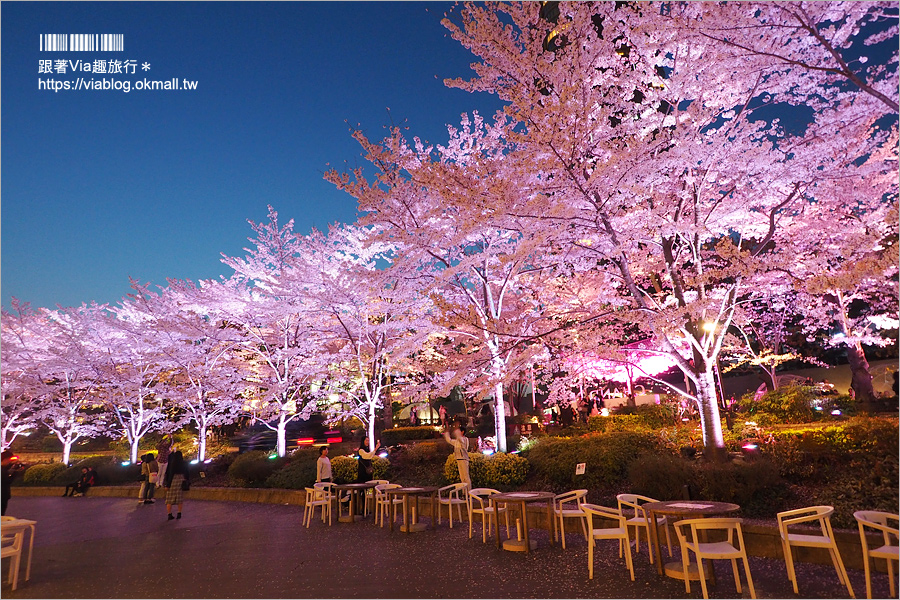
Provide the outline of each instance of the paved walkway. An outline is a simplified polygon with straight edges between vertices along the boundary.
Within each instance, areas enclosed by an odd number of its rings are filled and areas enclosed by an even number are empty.
[[[3,598],[590,598],[702,598],[698,585],[686,596],[682,582],[659,576],[647,560],[646,547],[635,558],[636,581],[632,583],[614,542],[602,542],[596,557],[594,581],[587,578],[586,541],[573,533],[567,539],[568,550],[549,546],[546,532],[532,531],[540,549],[528,555],[498,550],[495,544],[482,544],[478,523],[470,541],[467,526],[449,529],[446,519],[438,529],[409,535],[375,526],[371,519],[353,524],[336,523],[332,528],[315,519],[308,530],[300,525],[302,509],[292,506],[226,502],[187,501],[183,520],[167,521],[164,504],[140,505],[132,499],[88,497],[74,498],[15,496],[10,502],[8,514],[38,521],[31,580],[25,583],[23,566],[18,590],[11,591],[6,581],[7,561],[3,561]],[[788,582],[783,561],[751,557],[751,569],[759,598],[796,598]],[[800,564],[800,598],[849,598],[830,565]],[[720,563],[717,570],[719,581],[711,597],[737,598],[729,565]],[[866,597],[863,571],[851,571],[850,577],[858,598]],[[877,574],[876,597],[887,597],[886,574]]]

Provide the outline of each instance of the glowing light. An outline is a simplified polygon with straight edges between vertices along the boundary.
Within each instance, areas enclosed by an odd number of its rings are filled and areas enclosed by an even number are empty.
[[[121,464],[121,466],[126,467],[131,465],[131,462],[129,461],[123,461]]]
[[[268,456],[269,459],[273,460],[277,458],[277,453],[273,453]]]
[[[209,458],[204,461],[204,464],[208,464],[211,463],[213,459],[211,458]]]
[[[830,413],[834,416],[840,416],[842,413],[843,412],[839,409],[835,409]]]
[[[817,405],[817,406],[814,407],[814,410],[818,411],[822,411],[823,409],[822,407]]]
[[[297,442],[299,446],[311,446],[314,442],[314,438],[299,438],[298,437]]]
[[[757,444],[752,443],[748,443],[744,445],[743,444],[742,448],[749,451],[755,450],[758,448]]]
[[[494,452],[494,450],[490,449],[486,449],[482,452],[485,456],[489,456],[493,454]]]
[[[199,464],[199,459],[195,459],[191,461],[190,460],[190,464],[195,465],[195,464]]]
[[[342,437],[329,437],[325,439],[328,444],[337,443],[341,443],[342,441]]]
[[[388,458],[388,456],[389,456],[387,452],[382,452],[378,454],[379,457],[384,458]]]
[[[600,413],[600,415],[604,417],[608,417],[609,415],[609,409],[604,407],[605,408],[601,408]]]
[[[714,322],[704,322],[702,326],[703,330],[709,332],[713,332],[716,328],[716,323]]]

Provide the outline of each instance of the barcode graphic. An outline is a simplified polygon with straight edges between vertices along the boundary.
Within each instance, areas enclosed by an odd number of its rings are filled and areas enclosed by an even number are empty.
[[[40,34],[40,51],[66,51],[70,52],[85,51],[124,51],[124,34]]]

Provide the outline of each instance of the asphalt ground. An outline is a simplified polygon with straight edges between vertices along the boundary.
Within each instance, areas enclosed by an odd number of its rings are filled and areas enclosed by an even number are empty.
[[[371,516],[357,523],[336,523],[330,527],[315,518],[308,530],[301,525],[302,507],[234,502],[187,501],[182,520],[167,521],[164,503],[141,505],[129,498],[69,497],[12,497],[7,514],[38,521],[30,582],[25,580],[23,563],[17,591],[9,589],[7,559],[3,559],[3,598],[702,598],[699,582],[692,584],[692,593],[686,595],[683,582],[659,575],[649,563],[645,545],[634,558],[635,582],[631,582],[615,541],[601,541],[595,555],[595,579],[587,579],[587,544],[579,532],[567,535],[567,549],[550,545],[546,531],[531,530],[540,547],[529,555],[498,550],[494,541],[483,544],[477,519],[473,539],[468,539],[468,526],[456,524],[451,531],[445,518],[436,530],[407,534],[376,526]],[[849,598],[830,565],[797,564],[801,594],[794,595],[782,560],[749,558],[758,598]],[[719,561],[716,570],[718,583],[710,592],[711,598],[749,598],[745,583],[742,594],[736,593],[729,564]],[[853,569],[849,575],[857,597],[865,598],[864,573]],[[887,575],[875,574],[874,597],[888,597]]]

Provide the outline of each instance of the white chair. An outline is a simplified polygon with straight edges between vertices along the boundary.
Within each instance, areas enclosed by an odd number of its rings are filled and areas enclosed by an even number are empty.
[[[10,565],[9,580],[13,590],[17,590],[18,576],[24,544],[25,529],[23,528],[8,536],[4,536],[0,548],[0,557],[11,559]]]
[[[386,515],[393,520],[395,517],[391,512],[393,508],[403,503],[403,499],[394,495],[389,501],[387,490],[401,488],[400,484],[378,484],[374,489],[374,496],[375,500],[374,509],[376,523],[379,523],[381,527],[384,527],[384,519]]]
[[[857,511],[853,514],[858,523],[860,534],[866,580],[867,598],[872,599],[870,562],[870,558],[880,558],[886,560],[889,578],[890,594],[893,597],[897,595],[893,562],[897,561],[900,565],[900,529],[896,526],[900,524],[900,515],[879,511]],[[883,544],[879,547],[870,549],[866,537],[866,526],[881,532],[883,536]],[[893,522],[895,526],[891,527],[888,522]]]
[[[375,493],[374,488],[364,490],[365,498],[364,510],[364,514],[369,514],[370,510],[369,506],[372,505],[371,512],[375,513],[375,503],[376,505],[375,497]],[[370,481],[380,485],[388,484],[391,483],[387,480],[383,480],[379,479]]]
[[[508,508],[504,505],[496,504],[489,497],[500,492],[490,488],[476,488],[469,491],[467,496],[468,504],[467,504],[469,524],[469,538],[472,539],[473,527],[473,517],[477,514],[481,515],[483,532],[483,543],[486,543],[487,537],[492,531],[492,518],[495,512],[498,518],[500,514],[504,514],[508,539],[510,536]]]
[[[635,580],[628,529],[626,523],[627,519],[616,509],[588,503],[584,503],[580,506],[587,516],[590,535],[588,542],[588,558],[589,578],[593,579],[594,551],[597,540],[610,539],[619,540],[619,556],[621,559],[624,545],[626,565],[630,573],[631,581]],[[594,528],[594,517],[616,522],[618,526],[609,528]]]
[[[554,496],[553,505],[553,511],[558,524],[555,533],[555,540],[562,538],[562,546],[565,550],[566,544],[564,522],[564,518],[576,518],[580,521],[586,541],[588,541],[588,519],[587,515],[581,508],[585,501],[585,497],[588,490],[584,489],[579,489]]]
[[[617,494],[618,507],[621,513],[628,517],[627,526],[635,528],[635,552],[639,554],[640,536],[640,529],[644,528],[647,532],[648,542],[648,551],[650,564],[654,564],[654,551],[650,546],[651,542],[650,529],[651,524],[648,516],[641,505],[648,502],[658,502],[655,499],[637,494],[624,494]],[[656,516],[656,527],[662,526],[664,528],[669,555],[672,558],[672,546],[667,517],[663,516]]]
[[[742,592],[737,561],[738,557],[742,559],[751,598],[756,599],[755,589],[752,580],[741,527],[742,519],[732,518],[699,518],[679,521],[674,524],[682,551],[683,572],[687,575],[689,567],[689,552],[693,552],[696,557],[703,597],[709,599],[703,562],[704,559],[724,559],[731,560],[737,593]],[[727,532],[727,541],[704,542],[707,533],[713,531]],[[686,592],[690,594],[690,577],[684,576]],[[686,530],[691,529],[689,538]],[[737,540],[739,547],[734,545]]]
[[[337,494],[334,488],[335,484],[332,482],[318,482],[313,484],[313,488],[319,490],[323,491],[326,497],[330,502],[334,502],[337,498]]]
[[[791,546],[821,548],[828,550],[837,573],[840,583],[846,585],[851,598],[856,598],[837,547],[830,520],[830,516],[834,509],[830,506],[812,506],[778,513],[777,520],[787,568],[788,579],[793,583],[794,594],[798,593],[798,586]],[[806,533],[795,533],[789,532],[788,527],[805,523],[818,523],[822,535]]]
[[[329,525],[332,525],[332,503],[328,493],[326,490],[314,488],[305,488],[306,494],[304,513],[304,525],[308,528],[316,507],[321,507],[321,516],[324,524],[327,513]]]
[[[465,496],[469,486],[465,483],[457,483],[442,487],[438,491],[438,508],[437,523],[440,524],[441,520],[441,516],[442,506],[448,506],[448,514],[451,530],[453,526],[452,509],[453,505],[457,507],[458,521],[462,522],[461,510],[463,505],[468,506],[467,500]],[[459,494],[463,494],[462,498]]]

